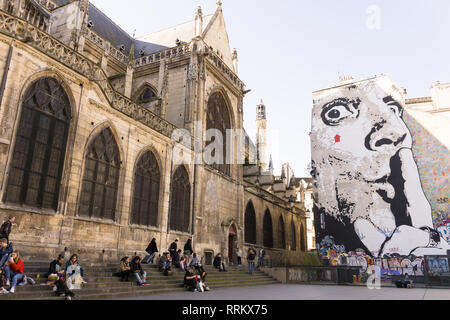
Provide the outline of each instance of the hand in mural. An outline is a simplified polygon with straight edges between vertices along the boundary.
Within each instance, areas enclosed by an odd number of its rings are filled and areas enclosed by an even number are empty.
[[[434,255],[438,255],[443,254],[446,250],[450,250],[450,245],[434,231],[430,229],[423,230],[419,228],[404,225],[399,227],[393,232],[391,236],[387,237],[384,232],[373,225],[370,221],[364,219],[360,219],[355,222],[355,229],[361,240],[368,249],[376,256],[382,256],[395,253],[406,256],[413,254],[417,256]]]

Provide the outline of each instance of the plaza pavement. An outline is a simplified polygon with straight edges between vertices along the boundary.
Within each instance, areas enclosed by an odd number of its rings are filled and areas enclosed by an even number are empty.
[[[196,301],[209,300],[314,300],[450,300],[450,289],[432,289],[418,288],[410,289],[382,288],[379,290],[370,290],[366,287],[346,286],[299,285],[281,285],[276,285],[223,289],[203,293],[181,292],[124,299],[119,300],[192,300]]]

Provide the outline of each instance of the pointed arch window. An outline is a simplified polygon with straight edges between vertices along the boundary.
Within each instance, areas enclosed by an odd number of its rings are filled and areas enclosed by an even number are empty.
[[[84,216],[111,220],[115,220],[116,205],[120,170],[120,155],[118,147],[112,132],[110,128],[105,128],[90,142],[87,153],[85,157],[85,168],[79,210],[79,215]]]
[[[297,245],[296,230],[294,222],[292,220],[291,225],[291,249],[292,251],[296,251],[297,249]]]
[[[160,183],[160,170],[155,155],[150,150],[140,157],[140,158],[135,169],[134,182],[133,203],[132,207],[131,222],[133,224],[149,226],[157,226],[158,214],[158,206]]]
[[[245,215],[245,242],[251,244],[256,244],[256,216],[254,207],[252,203],[253,202],[249,202],[246,208]]]
[[[146,85],[141,91],[136,100],[138,104],[144,104],[152,101],[156,99],[157,97],[156,92],[150,86]]]
[[[231,121],[230,116],[226,102],[222,94],[217,92],[211,95],[208,102],[207,112],[206,127],[207,130],[214,129],[220,131],[222,135],[222,146],[221,150],[217,150],[213,151],[211,156],[216,158],[217,162],[210,164],[213,168],[227,175],[231,175],[231,166],[227,162],[227,130],[231,128]],[[216,137],[209,142],[208,141],[207,146],[213,143],[217,143],[216,141],[217,137]],[[219,158],[217,152],[222,152],[222,156]]]
[[[60,82],[51,77],[44,77],[33,82],[26,91],[23,102],[10,171],[4,201],[10,203],[33,206],[48,209],[57,210],[60,187],[64,163],[71,112],[69,99]]]
[[[174,231],[189,232],[190,220],[190,183],[188,174],[186,168],[183,166],[179,166],[175,171],[172,177],[171,186],[170,214],[170,229]]]
[[[273,248],[273,230],[272,219],[270,211],[267,209],[264,216],[263,225],[263,241],[264,247],[271,248]]]
[[[278,224],[278,228],[279,244],[279,248],[282,249],[286,249],[286,245],[285,230],[285,226],[284,221],[282,216],[280,216]]]

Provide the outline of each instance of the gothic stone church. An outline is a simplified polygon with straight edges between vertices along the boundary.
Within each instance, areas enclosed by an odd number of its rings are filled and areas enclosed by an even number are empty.
[[[245,177],[261,175],[261,168],[256,164],[238,165],[174,164],[173,158],[176,142],[172,134],[181,127],[194,136],[194,122],[201,121],[205,132],[208,128],[227,129],[243,129],[243,98],[246,92],[244,83],[239,79],[237,51],[230,51],[221,2],[214,14],[204,15],[199,7],[192,21],[136,39],[130,36],[87,0],[0,0],[0,68],[1,72],[0,103],[0,220],[13,216],[17,218],[10,239],[27,259],[49,259],[61,252],[80,254],[81,261],[115,261],[123,255],[143,254],[148,243],[154,236],[162,253],[176,237],[181,247],[191,237],[195,250],[207,264],[220,251],[229,262],[236,262],[236,249],[240,247],[245,254],[249,247],[267,248],[268,256],[274,264],[294,263],[305,248],[306,235],[303,231],[306,224],[303,203],[289,200],[287,189],[276,192],[269,186],[264,187]],[[177,152],[192,157],[194,148],[185,143]]]

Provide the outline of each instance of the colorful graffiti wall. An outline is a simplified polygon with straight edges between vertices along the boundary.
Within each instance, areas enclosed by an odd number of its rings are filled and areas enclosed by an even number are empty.
[[[320,247],[327,250],[327,256],[330,249],[345,256],[349,263],[371,259],[383,269],[400,268],[420,272],[418,266],[426,255],[446,255],[449,249],[448,235],[442,227],[448,228],[447,208],[439,218],[438,201],[445,202],[446,186],[442,184],[448,176],[447,160],[440,158],[448,150],[442,150],[436,142],[422,146],[413,153],[413,142],[420,143],[422,137],[419,133],[414,141],[413,135],[420,130],[420,126],[410,131],[405,120],[405,111],[402,94],[387,76],[383,76],[332,88],[314,93],[314,104],[311,136],[315,205],[314,209],[317,241]],[[439,149],[432,160],[425,153],[427,146]],[[431,181],[422,186],[421,175],[430,176],[432,170]],[[433,211],[429,199],[443,195],[442,200],[436,199]],[[441,161],[440,170],[436,168]],[[438,179],[439,185],[433,185]]]
[[[413,152],[418,166],[422,184],[425,194],[431,205],[432,211],[433,223],[435,228],[446,241],[450,243],[450,219],[449,215],[450,211],[450,189],[449,185],[450,163],[450,153],[448,146],[450,138],[448,134],[449,130],[448,125],[448,118],[439,113],[432,113],[416,111],[411,110],[404,113],[404,120],[408,127],[412,135],[413,141]],[[444,134],[442,138],[438,136]]]

